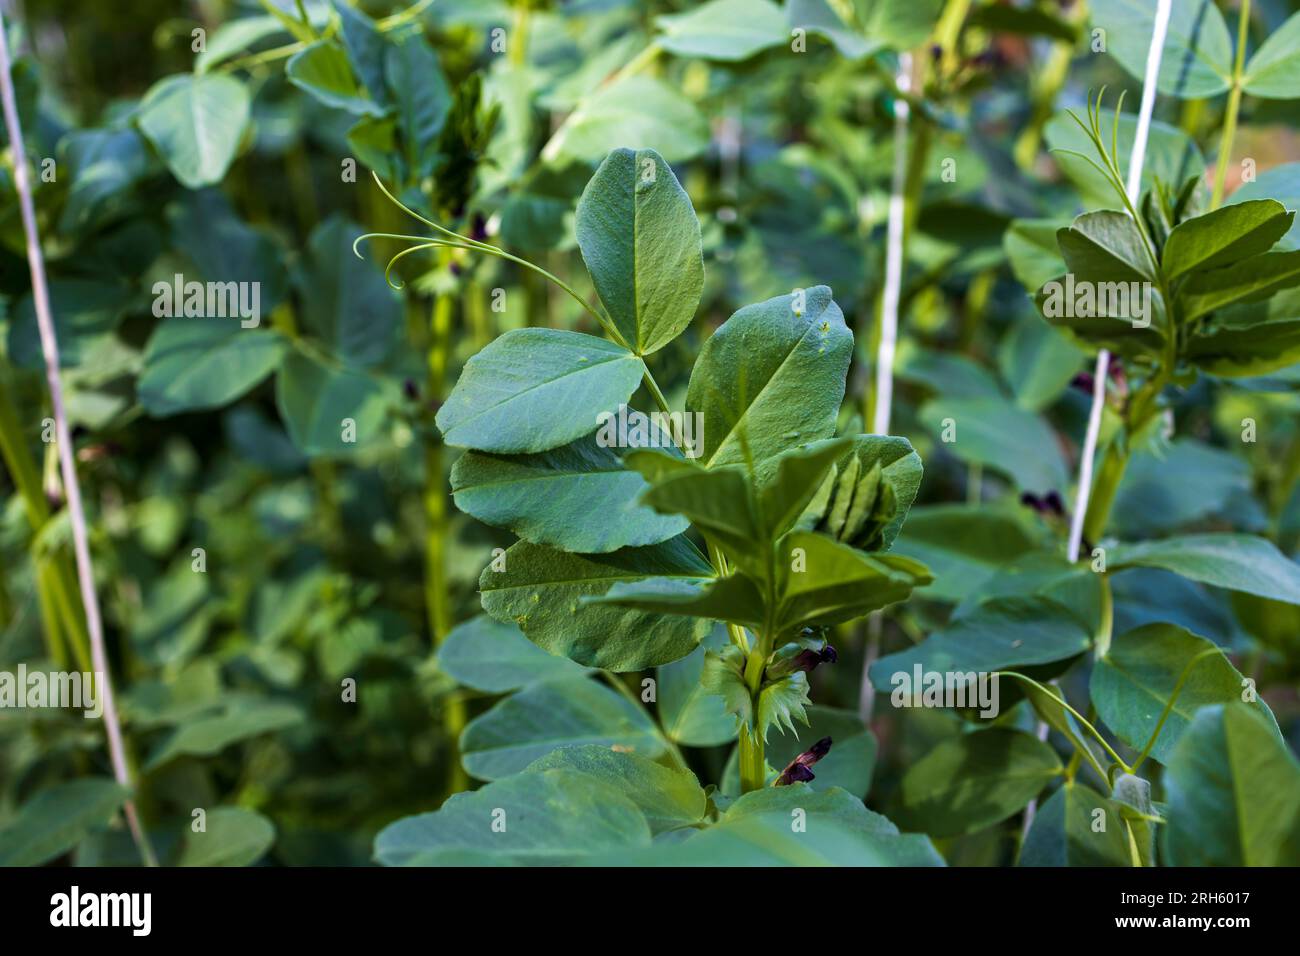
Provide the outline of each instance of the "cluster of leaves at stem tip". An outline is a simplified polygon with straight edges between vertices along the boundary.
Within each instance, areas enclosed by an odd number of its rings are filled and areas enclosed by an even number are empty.
[[[724,623],[727,638],[707,655],[700,680],[704,692],[722,697],[737,726],[742,790],[810,781],[818,759],[835,760],[831,738],[820,740],[782,770],[767,765],[764,748],[774,727],[792,735],[809,705],[807,671],[837,657],[823,631],[899,601],[932,579],[923,564],[888,551],[921,484],[921,461],[906,439],[889,436],[835,433],[854,339],[827,287],[802,289],[739,309],[705,341],[689,377],[683,412],[702,424],[702,433],[684,442],[647,358],[684,332],[697,311],[704,279],[699,226],[691,203],[668,164],[653,150],[617,149],[604,160],[580,197],[576,218],[578,243],[600,301],[596,308],[566,285],[608,337],[546,328],[508,330],[469,361],[436,418],[446,442],[466,450],[451,472],[456,505],[483,522],[514,532],[520,540],[481,573],[482,607],[495,620],[518,626],[535,645],[581,665],[613,672],[636,671],[684,659]],[[471,248],[539,268],[418,217],[442,238],[402,237],[415,243],[392,259],[438,246]],[[379,837],[380,858],[409,855],[404,822]],[[625,764],[627,773],[651,773],[643,756],[605,753],[598,759]],[[551,771],[595,754],[543,759]]]
[[[1063,147],[1059,152],[1078,157],[1100,173],[1115,192],[1123,208],[1085,212],[1056,234],[1060,252],[1076,284],[1099,288],[1112,283],[1138,283],[1152,288],[1152,312],[1137,322],[1132,314],[1082,315],[1045,311],[1047,318],[1090,346],[1110,349],[1148,377],[1155,393],[1171,382],[1190,385],[1198,371],[1221,377],[1257,376],[1295,363],[1300,354],[1300,319],[1278,320],[1245,306],[1269,300],[1275,293],[1300,285],[1300,250],[1271,251],[1293,225],[1296,213],[1274,199],[1253,199],[1202,212],[1201,175],[1193,172],[1182,183],[1168,184],[1156,178],[1135,207],[1126,190],[1118,146],[1121,95],[1107,141],[1102,128],[1102,90],[1089,104],[1086,121],[1070,112],[1095,150],[1096,158]],[[1041,289],[1037,297],[1041,308],[1050,294]],[[1059,289],[1063,276],[1049,284]],[[1158,396],[1148,393],[1148,406]]]

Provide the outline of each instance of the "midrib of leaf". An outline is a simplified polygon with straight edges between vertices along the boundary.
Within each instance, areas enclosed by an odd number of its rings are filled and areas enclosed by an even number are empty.
[[[637,170],[639,151],[633,153],[632,186],[633,212],[633,227],[632,231],[633,243],[632,280],[633,310],[635,338],[634,351],[639,354],[645,343],[642,324],[642,315],[639,296],[639,272],[638,265],[640,244],[639,221],[640,205],[637,187]],[[656,177],[659,172],[656,166]]]
[[[698,581],[704,584],[716,579],[700,572],[687,573],[681,572],[624,572],[614,575],[597,575],[574,579],[555,579],[520,585],[508,585],[499,587],[479,588],[482,593],[526,590],[535,588],[579,585],[594,582],[608,581],[612,582],[625,581],[639,581],[648,577],[667,577]]]
[[[1113,659],[1107,658],[1107,663],[1116,674],[1124,678],[1131,686],[1153,701],[1162,712],[1168,702],[1168,698],[1162,698],[1156,692],[1140,682],[1133,672],[1119,666]],[[1180,708],[1180,703],[1185,699],[1186,693],[1182,693],[1171,708],[1171,712],[1183,718],[1189,724],[1195,712]],[[1164,736],[1165,727],[1161,729],[1161,736]]]
[[[190,83],[187,96],[190,101],[190,110],[193,120],[193,125],[196,141],[199,146],[198,166],[200,170],[206,171],[208,165],[207,156],[210,145],[205,120],[199,107],[198,84],[203,80],[196,79]]]
[[[1233,798],[1233,812],[1242,860],[1247,866],[1252,865],[1252,860],[1248,856],[1248,841],[1245,826],[1245,817],[1243,811],[1245,795],[1243,791],[1245,774],[1238,772],[1235,759],[1236,750],[1233,745],[1234,741],[1229,721],[1229,711],[1225,708],[1222,712],[1223,742],[1230,763],[1229,782]]]
[[[452,492],[463,492],[483,488],[498,487],[544,481],[573,478],[594,477],[608,475],[634,474],[634,472],[621,468],[599,468],[589,471],[581,471],[530,469],[527,476],[489,481],[482,481],[464,485]]]

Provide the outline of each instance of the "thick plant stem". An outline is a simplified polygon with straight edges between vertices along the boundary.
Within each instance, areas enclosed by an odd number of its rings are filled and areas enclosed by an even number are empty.
[[[766,783],[765,742],[760,728],[752,729],[742,725],[739,737],[740,765],[742,792],[762,789]],[[753,714],[757,714],[764,672],[768,658],[771,654],[773,641],[769,629],[758,635],[754,648],[750,652],[746,661],[744,677],[751,696]]]
[[[1251,0],[1242,0],[1240,8],[1237,43],[1231,85],[1225,115],[1210,207],[1211,211],[1220,208],[1225,194],[1227,168],[1229,164],[1238,120],[1240,104],[1243,93],[1243,74],[1251,6]]]
[[[1055,113],[1057,99],[1067,80],[1070,64],[1074,55],[1075,43],[1070,41],[1057,41],[1053,46],[1045,64],[1036,74],[1031,75],[1032,91],[1032,113],[1028,123],[1016,142],[1013,154],[1017,165],[1026,172],[1031,171],[1038,157],[1045,127]],[[1080,2],[1075,4],[1069,15],[1070,22],[1080,24],[1087,20],[1087,3]]]
[[[766,780],[764,742],[757,732],[751,732],[750,728],[741,726],[738,743],[739,749],[739,766],[742,794],[761,789],[765,786]]]
[[[1127,467],[1128,457],[1117,442],[1111,442],[1106,449],[1100,469],[1097,471],[1082,528],[1082,537],[1094,545],[1103,536],[1120,485]],[[1076,552],[1074,559],[1079,558]]]
[[[430,631],[435,648],[440,647],[452,628],[452,613],[446,565],[446,541],[448,533],[446,490],[443,485],[443,446],[439,438],[430,438],[426,446],[424,499],[426,522],[426,557],[425,600]],[[440,402],[444,396],[452,317],[452,300],[447,294],[439,294],[434,301],[431,316],[431,336],[428,366],[428,385],[430,397]],[[450,788],[453,793],[468,788],[468,778],[459,760],[459,738],[467,720],[466,703],[460,695],[452,695],[445,701],[443,716],[444,729],[455,753],[450,770]],[[440,264],[444,269],[450,265],[450,250],[441,250]]]
[[[6,28],[0,16],[0,87],[32,282],[32,292],[55,421],[55,431],[83,605],[97,687],[103,708],[103,718],[115,780],[124,788],[131,789],[132,782],[115,701],[89,549],[88,534],[65,405],[59,363],[59,355],[32,194],[26,153],[14,94]],[[154,854],[141,825],[133,796],[124,803],[124,813],[145,865],[156,865]]]

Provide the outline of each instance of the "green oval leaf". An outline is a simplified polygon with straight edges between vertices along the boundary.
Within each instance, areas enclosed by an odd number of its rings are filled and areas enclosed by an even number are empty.
[[[615,583],[663,576],[701,583],[714,575],[709,564],[687,539],[681,536],[660,544],[596,555],[576,555],[525,542],[517,543],[505,552],[505,571],[496,571],[489,565],[479,580],[483,608],[497,620],[516,622],[529,639],[551,653],[564,656],[584,665],[618,671],[638,670],[677,660],[694,650],[712,626],[705,620],[653,612],[631,612],[619,607],[584,603],[582,598],[604,594]]]
[[[144,369],[137,384],[138,397],[145,410],[152,416],[163,417],[188,411],[221,407],[240,397],[267,377],[280,363],[286,348],[285,340],[275,332],[242,328],[236,320],[178,318],[161,322],[150,339],[144,355]]]
[[[1095,866],[1102,867],[1128,867],[1131,861],[1126,829],[1118,804],[1084,785],[1067,782],[1038,809],[1020,851],[1018,866],[1034,867]]]
[[[719,327],[705,344],[690,376],[686,409],[704,414],[704,453],[700,461],[708,466],[745,463],[745,445],[753,462],[758,465],[792,446],[832,436],[841,402],[854,340],[828,287],[818,286],[741,308]]]
[[[1295,218],[1294,211],[1288,212],[1280,202],[1270,199],[1239,202],[1181,222],[1170,232],[1162,254],[1162,268],[1167,279],[1171,280],[1190,272],[1223,267],[1266,252],[1289,231]]]
[[[480,779],[493,780],[517,773],[557,748],[590,745],[619,748],[653,758],[666,750],[647,712],[607,687],[585,678],[534,684],[501,701],[467,725],[460,739],[461,760],[467,772]]]
[[[599,425],[601,413],[614,413],[636,390],[645,369],[640,359],[625,348],[583,333],[541,328],[509,330],[468,361],[453,391],[435,418],[447,444],[498,453],[534,453],[556,448],[590,433]]]
[[[684,13],[656,17],[656,25],[663,31],[658,43],[675,55],[733,62],[744,60],[765,49],[785,43],[789,35],[783,10],[769,0],[711,0]]]
[[[1292,15],[1279,29],[1272,31],[1248,62],[1242,82],[1246,93],[1260,98],[1287,100],[1300,98],[1300,13]]]
[[[363,371],[334,367],[294,350],[285,359],[276,380],[277,403],[293,443],[308,456],[349,455],[378,441],[384,434],[383,425],[390,407],[390,398],[381,382]]]
[[[1214,0],[1176,0],[1172,6],[1156,87],[1163,94],[1188,99],[1201,99],[1213,97],[1227,90],[1232,82],[1234,44],[1226,23]],[[1107,49],[1133,77],[1141,81],[1144,76],[1157,5],[1153,0],[1091,0],[1089,10],[1093,24],[1105,31]]]
[[[996,728],[959,735],[944,741],[908,769],[901,780],[897,818],[903,826],[939,836],[957,836],[998,822],[1018,812],[1064,769],[1052,748],[1032,735],[1006,729]]]
[[[1300,604],[1300,565],[1286,557],[1270,542],[1260,537],[1238,534],[1203,534],[1167,538],[1163,540],[1116,546],[1109,551],[1107,561],[1111,572],[1132,566],[1162,568],[1206,584],[1293,604]]]
[[[971,674],[1017,669],[1069,659],[1082,653],[1090,646],[1092,636],[1084,621],[1066,606],[1045,596],[1014,596],[993,598],[958,617],[920,643],[907,649],[881,658],[871,666],[872,684],[882,692],[901,689],[895,680],[896,675],[906,675],[910,686],[915,667],[927,673],[950,673]],[[971,687],[971,706],[976,707]]]
[[[683,517],[660,515],[637,499],[649,486],[641,475],[624,467],[618,448],[604,447],[597,432],[558,448],[530,455],[508,456],[469,451],[452,466],[451,486],[457,507],[487,524],[507,528],[525,540],[580,553],[604,553],[624,547],[657,544],[685,531],[689,524]],[[635,447],[636,438],[629,432],[624,446]]]
[[[380,115],[384,110],[365,95],[353,74],[349,59],[343,48],[335,41],[323,40],[312,44],[291,57],[284,68],[288,80],[326,106],[361,115]]]
[[[1155,731],[1172,697],[1174,702],[1150,753],[1160,763],[1168,763],[1178,742],[1202,706],[1242,701],[1246,686],[1243,677],[1212,642],[1171,624],[1149,624],[1115,638],[1106,654],[1096,662],[1090,680],[1090,696],[1100,718],[1121,740],[1140,751]],[[1281,736],[1272,713],[1261,700],[1251,705],[1261,713],[1280,742]]]
[[[438,811],[403,818],[382,830],[375,839],[375,860],[386,865],[435,865],[441,863],[525,863],[554,865],[579,861],[592,854],[611,851],[623,852],[650,845],[650,828],[643,814],[623,794],[585,774],[559,768],[512,776],[472,792],[454,794]]]
[[[584,670],[567,659],[549,654],[527,639],[515,624],[498,622],[486,614],[481,614],[453,628],[439,649],[437,659],[440,668],[460,684],[489,693],[502,693],[542,681],[582,677]]]
[[[128,791],[110,779],[86,778],[52,786],[41,791],[20,808],[8,825],[0,831],[0,866],[35,866],[49,862],[72,849],[91,832],[105,826],[129,795]]]
[[[577,206],[575,222],[578,243],[594,284],[611,319],[631,349],[639,355],[650,354],[670,342],[688,326],[698,308],[704,277],[699,224],[690,200],[666,162],[652,150],[617,149],[609,154],[586,186]]]
[[[212,866],[247,866],[256,863],[275,841],[275,827],[267,818],[253,811],[240,807],[218,807],[207,812],[204,832],[195,832],[187,827],[183,848],[176,865],[205,867]]]
[[[1300,866],[1300,766],[1260,713],[1242,704],[1212,705],[1198,712],[1170,759],[1164,781],[1168,824],[1163,830],[1166,861],[1173,866]]]
[[[186,187],[194,189],[220,182],[228,169],[242,140],[250,112],[250,98],[243,84],[228,76],[217,74],[184,74],[163,79],[150,88],[142,100],[137,120],[141,132],[155,146],[174,175]]]
[[[558,749],[532,763],[525,772],[531,773],[552,769],[562,769],[582,774],[621,793],[640,809],[655,834],[696,825],[703,821],[707,805],[706,795],[693,774],[687,769],[666,767],[638,755],[616,751],[604,746],[588,745]]]

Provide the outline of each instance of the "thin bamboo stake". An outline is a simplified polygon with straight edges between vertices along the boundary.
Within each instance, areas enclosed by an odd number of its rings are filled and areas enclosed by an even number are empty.
[[[902,96],[895,99],[894,146],[894,163],[888,212],[885,275],[881,309],[881,331],[876,364],[876,392],[872,429],[875,434],[888,434],[892,409],[893,369],[895,359],[904,254],[905,202],[905,189],[908,167],[908,135],[910,105],[905,96],[911,91],[912,55],[905,52],[899,54],[899,67],[895,83]]]
[[[58,348],[53,321],[25,151],[13,87],[6,26],[0,14],[0,90],[25,235],[27,254],[32,282],[32,291],[55,422],[56,440],[67,506],[73,533],[75,559],[98,689],[103,705],[103,717],[115,779],[125,788],[131,786],[118,713],[115,705],[88,542],[88,535],[61,383]],[[157,865],[141,826],[133,800],[129,799],[123,804],[129,827],[146,865]]]
[[[1130,161],[1126,190],[1135,209],[1140,199],[1142,171],[1157,90],[1157,79],[1171,13],[1172,0],[1159,0],[1149,48],[1138,120]],[[1096,449],[1104,402],[1111,354],[1103,348],[1099,353],[1094,374],[1094,389],[1088,424],[1081,456],[1078,484],[1068,543],[1068,558],[1072,563],[1078,560],[1091,489]]]
[[[904,256],[906,209],[905,193],[908,173],[908,151],[910,104],[906,98],[912,87],[912,53],[901,52],[895,83],[900,94],[894,101],[894,162],[888,211],[885,275],[881,304],[880,337],[876,361],[876,384],[872,417],[872,433],[884,435],[889,433],[892,408],[893,381]],[[860,682],[859,715],[864,723],[869,723],[874,703],[874,688],[869,678],[869,670],[879,655],[883,624],[881,613],[877,611],[868,616],[866,645]]]

